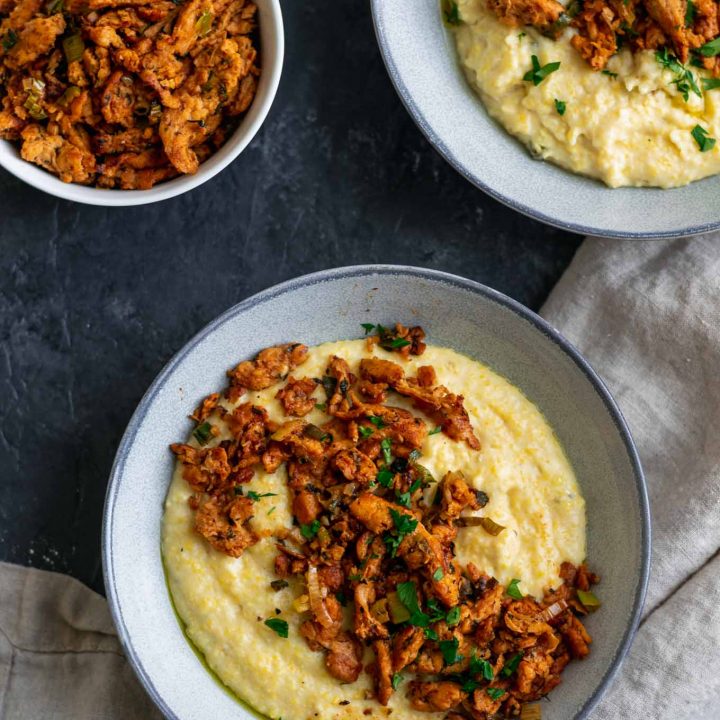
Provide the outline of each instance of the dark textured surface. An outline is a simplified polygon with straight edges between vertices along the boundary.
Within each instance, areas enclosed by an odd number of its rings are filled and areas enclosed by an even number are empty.
[[[490,285],[537,309],[571,258],[580,238],[540,225],[501,206],[469,185],[438,157],[417,130],[392,90],[378,54],[366,2],[358,0],[332,4],[284,2],[287,40],[286,64],[280,91],[268,121],[245,153],[218,177],[192,193],[158,205],[135,209],[115,210],[79,206],[36,192],[0,170],[0,559],[71,573],[96,589],[102,590],[99,544],[102,502],[115,448],[138,400],[169,357],[215,315],[252,293],[293,276],[334,266],[374,262],[413,264],[458,273]]]

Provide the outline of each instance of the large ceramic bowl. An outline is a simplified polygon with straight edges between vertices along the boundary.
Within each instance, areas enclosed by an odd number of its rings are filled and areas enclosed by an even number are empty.
[[[259,130],[269,111],[277,91],[284,59],[284,30],[279,0],[255,0],[258,7],[258,21],[260,37],[260,57],[262,69],[255,98],[236,130],[219,151],[202,163],[195,174],[180,176],[147,190],[132,190],[104,189],[62,182],[59,178],[37,166],[22,159],[15,144],[0,139],[0,166],[35,188],[60,198],[91,205],[110,206],[136,206],[162,201],[192,190],[212,178],[240,155]]]
[[[677,189],[630,188],[610,189],[598,181],[576,175],[549,163],[532,159],[528,151],[488,115],[481,101],[467,83],[458,63],[453,39],[441,20],[439,0],[371,0],[379,45],[391,79],[404,104],[424,134],[445,159],[467,179],[496,199],[526,215],[563,229],[585,234],[629,238],[672,237],[703,233],[720,227],[720,207],[715,199],[720,191],[720,175]]]
[[[429,270],[388,266],[366,266],[321,272],[273,287],[231,308],[192,339],[167,365],[144,396],[123,437],[112,472],[104,512],[103,557],[107,598],[126,653],[147,691],[167,717],[178,720],[239,719],[258,717],[226,692],[204,667],[189,644],[174,613],[161,563],[161,518],[174,463],[167,444],[189,434],[188,413],[209,390],[224,387],[226,369],[264,347],[296,339],[309,344],[358,336],[361,322],[422,324],[434,344],[449,346],[485,363],[519,387],[542,411],[555,430],[576,471],[587,504],[589,560],[601,576],[602,610],[589,618],[588,626],[594,640],[591,657],[568,668],[543,713],[544,720],[584,719],[617,672],[635,632],[648,578],[650,519],[642,471],[626,425],[602,382],[568,342],[536,315],[505,296],[469,280]]]

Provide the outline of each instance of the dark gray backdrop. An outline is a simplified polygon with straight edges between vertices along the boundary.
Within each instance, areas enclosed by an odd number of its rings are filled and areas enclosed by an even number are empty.
[[[335,266],[374,262],[420,265],[461,274],[490,285],[537,309],[571,258],[581,238],[536,223],[498,204],[467,183],[436,155],[409,118],[390,85],[377,50],[366,0],[344,0],[340,3],[284,1],[287,41],[285,70],[276,102],[264,127],[244,154],[218,177],[189,194],[158,205],[117,210],[79,206],[43,195],[0,171],[0,559],[68,573],[102,591],[99,543],[102,502],[115,448],[138,399],[170,356],[215,315],[252,293],[293,276]]]

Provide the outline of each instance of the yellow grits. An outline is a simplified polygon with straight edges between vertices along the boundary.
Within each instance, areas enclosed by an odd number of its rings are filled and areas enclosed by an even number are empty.
[[[162,547],[171,593],[188,636],[205,657],[209,666],[236,695],[269,718],[289,720],[360,720],[387,717],[389,709],[402,720],[440,720],[445,714],[413,711],[401,686],[391,699],[387,709],[365,696],[372,689],[370,676],[364,672],[354,684],[342,685],[326,672],[323,653],[311,652],[297,629],[306,616],[296,613],[291,602],[306,591],[299,580],[292,580],[289,587],[276,593],[270,588],[276,551],[272,538],[265,538],[236,560],[216,551],[193,530],[193,515],[187,501],[191,491],[177,466],[167,498],[162,531]],[[462,563],[470,561],[505,584],[518,577],[523,593],[541,596],[545,589],[561,584],[557,572],[562,560],[578,564],[585,559],[585,507],[573,472],[553,432],[535,406],[527,400],[519,390],[486,367],[449,349],[429,346],[423,356],[405,361],[378,348],[374,354],[401,363],[409,376],[421,365],[433,365],[440,383],[465,397],[465,405],[483,449],[476,451],[439,433],[427,438],[421,462],[439,479],[449,470],[461,470],[471,486],[486,491],[491,501],[479,514],[489,516],[507,529],[494,538],[478,526],[460,530],[455,548]],[[288,527],[292,524],[283,467],[271,476],[260,469],[247,488],[259,493],[274,492],[278,495],[260,499],[251,526],[258,532]],[[356,373],[360,359],[368,355],[364,340],[327,343],[310,349],[308,360],[293,372],[295,377],[321,377],[332,354],[345,358]],[[287,421],[275,396],[279,385],[241,398],[265,407],[274,420]],[[280,638],[262,622],[268,617],[281,617],[289,623],[289,638]],[[319,425],[328,418],[323,412],[314,409],[305,419]],[[393,395],[388,404],[411,406]]]
[[[720,139],[720,90],[704,91],[701,98],[690,92],[687,103],[672,81],[675,74],[661,68],[652,50],[635,54],[623,49],[609,61],[607,70],[618,77],[593,71],[569,43],[573,30],[567,30],[557,41],[544,37],[531,27],[515,28],[502,25],[486,7],[486,0],[457,0],[461,23],[453,29],[461,65],[491,116],[529,147],[533,154],[577,173],[597,178],[611,186],[645,186],[676,187],[720,172],[720,144],[703,153],[690,132],[698,124],[712,137]],[[522,78],[531,67],[531,56],[536,54],[541,65],[560,61],[560,68],[536,86]],[[699,87],[705,71],[690,66]],[[555,99],[567,104],[563,116],[557,112]]]

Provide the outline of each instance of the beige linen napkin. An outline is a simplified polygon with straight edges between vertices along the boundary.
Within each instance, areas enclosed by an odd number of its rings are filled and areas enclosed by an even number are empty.
[[[653,242],[586,241],[546,304],[542,314],[583,351],[618,400],[637,441],[649,483],[654,523],[652,578],[642,624],[624,670],[592,716],[592,720],[642,719],[649,720],[712,720],[720,717],[720,586],[720,379],[720,239],[711,237],[688,240]],[[123,658],[103,600],[71,578],[0,564],[0,720],[118,720],[159,717],[144,695]]]

